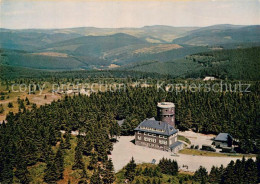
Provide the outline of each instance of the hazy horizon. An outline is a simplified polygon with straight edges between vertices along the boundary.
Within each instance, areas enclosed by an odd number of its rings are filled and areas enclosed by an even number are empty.
[[[29,29],[35,30],[39,29],[46,30],[53,30],[58,29],[56,30],[63,29],[70,29],[87,28],[105,29],[140,29],[146,27],[156,27],[154,26],[168,27],[185,28],[185,27],[190,28],[201,28],[215,26],[223,25],[240,26],[260,26],[260,24],[241,25],[229,24],[213,24],[215,25],[201,26],[180,26],[162,25],[146,25],[139,27],[115,27],[117,28],[109,27],[95,27],[91,26],[77,27],[73,27],[55,28],[16,28],[12,28],[0,27],[0,29],[18,30],[31,30]]]
[[[0,27],[8,29],[59,29],[84,27],[107,28],[140,28],[146,26],[163,25],[177,27],[203,27],[220,24],[245,25],[260,25],[260,0],[250,0],[246,1],[240,0],[188,0],[182,1],[178,0],[164,1],[130,1],[88,1],[90,0],[72,1],[50,0],[46,1],[42,0],[22,0],[18,1],[14,0],[0,0],[0,8],[1,12]]]

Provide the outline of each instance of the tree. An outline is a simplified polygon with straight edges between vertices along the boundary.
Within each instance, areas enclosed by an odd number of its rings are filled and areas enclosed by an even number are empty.
[[[172,175],[176,175],[178,172],[178,165],[176,161],[170,159],[166,159],[164,158],[159,161],[159,165],[158,165],[162,172],[162,173]]]
[[[235,164],[233,160],[228,164],[228,165],[225,170],[221,178],[221,184],[233,184],[234,179],[236,176],[234,172],[234,164]]]
[[[65,141],[64,148],[67,149],[71,149],[71,142],[70,144],[71,135],[69,131],[66,131],[65,136]]]
[[[221,172],[221,168],[220,168],[213,166],[211,169],[210,173],[208,179],[209,177],[209,182],[212,183],[219,183],[221,181],[221,177],[222,173]]]
[[[95,170],[93,174],[90,179],[90,183],[93,184],[103,184],[102,179],[100,177],[100,173],[99,175],[98,171]]]
[[[105,169],[103,179],[104,183],[108,184],[112,184],[115,180],[114,167],[111,159],[109,159],[106,163],[105,165]]]
[[[258,154],[256,158],[256,162],[258,175],[258,183],[260,183],[260,154]]]
[[[136,184],[141,184],[140,180],[138,178],[135,183]]]
[[[0,114],[4,112],[4,109],[2,104],[0,104]]]
[[[60,145],[56,154],[55,161],[55,165],[56,163],[57,169],[58,179],[63,179],[64,165],[64,158],[63,151],[61,147],[61,145]]]
[[[28,98],[26,96],[25,102],[26,100],[26,105],[30,105],[30,102]]]
[[[54,159],[54,156],[53,151],[48,157],[47,162],[46,160],[47,164],[46,169],[45,168],[44,180],[46,183],[55,184],[58,179],[59,175],[58,173],[58,169]]]
[[[250,158],[246,161],[245,169],[245,173],[246,183],[250,184],[254,184],[257,183],[258,177],[258,172],[257,167],[254,161]]]
[[[8,108],[13,108],[13,103],[11,102],[8,103]]]
[[[82,138],[80,137],[78,137],[78,141],[77,145],[75,149],[75,154],[74,165],[72,167],[73,170],[78,169],[83,169],[85,167],[83,161],[82,151],[83,147],[82,149],[83,145]]]
[[[85,142],[83,150],[83,153],[87,156],[91,155],[91,153],[93,149],[93,144],[91,138],[91,137],[88,133],[85,137]]]
[[[156,180],[154,179],[153,178],[152,184],[157,184]]]
[[[87,174],[85,167],[86,166],[84,166],[81,173],[81,178],[87,178],[88,177]]]
[[[202,183],[200,184],[206,184],[206,183],[208,180],[208,173],[206,169],[207,168],[205,168],[201,166],[200,167],[198,170],[195,171],[194,177],[193,175],[195,181],[198,181]]]
[[[90,161],[88,168],[91,170],[95,168],[96,168],[97,163],[98,161],[96,153],[95,152],[91,154]]]
[[[13,171],[13,167],[9,159],[8,160],[4,160],[3,164],[4,166],[1,171],[0,174],[1,178],[0,176],[0,181],[4,183],[10,184],[13,183],[13,175],[14,175]]]
[[[22,157],[22,155],[20,151],[18,151],[17,159],[16,163],[16,167],[15,176],[19,179],[20,183],[27,184],[29,184],[31,180],[30,174],[27,168],[26,159]]]
[[[135,176],[136,163],[135,162],[133,156],[129,163],[125,166],[125,174],[124,174],[127,180],[128,179],[129,181],[133,181]]]

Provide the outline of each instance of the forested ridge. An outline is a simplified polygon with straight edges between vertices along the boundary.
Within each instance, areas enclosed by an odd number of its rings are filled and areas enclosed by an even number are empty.
[[[40,79],[53,78],[88,78],[86,77],[99,78],[109,77],[118,78],[151,78],[155,79],[162,78],[181,78],[185,79],[190,78],[203,78],[207,76],[213,76],[220,79],[237,80],[247,80],[256,81],[260,79],[259,71],[260,67],[259,61],[260,55],[260,47],[232,49],[214,50],[210,50],[207,48],[203,50],[199,49],[188,53],[183,53],[177,49],[157,54],[158,56],[138,59],[138,57],[133,58],[133,61],[118,68],[110,69],[101,68],[103,70],[86,70],[91,68],[83,68],[84,70],[80,70],[74,67],[74,71],[70,71],[72,64],[77,65],[78,60],[71,63],[68,58],[61,58],[66,61],[61,68],[65,67],[67,71],[60,71],[58,67],[54,71],[46,70],[41,70],[29,68],[31,64],[27,65],[13,65],[9,63],[9,60],[4,51],[0,49],[0,70],[1,74],[0,79],[5,80],[10,80],[20,78],[36,78]],[[11,54],[11,57],[16,57],[10,61],[15,62],[24,58],[16,54]],[[33,55],[32,59],[23,59],[33,62],[37,61],[37,57],[41,57],[43,56]],[[59,57],[55,59],[46,58],[49,61],[57,62],[56,64],[60,66]],[[98,64],[98,61],[92,59],[92,62]],[[177,57],[173,54],[181,54],[183,55]],[[39,66],[43,63],[39,58]],[[40,69],[49,69],[44,67]]]
[[[226,80],[224,79],[233,80],[254,80],[256,81],[260,79],[259,71],[260,69],[260,47],[252,47],[250,48],[243,48],[216,50],[206,50],[202,52],[200,51],[194,54],[185,55],[178,59],[174,59],[174,57],[170,57],[166,60],[159,59],[155,57],[148,60],[142,60],[142,62],[136,62],[128,64],[116,69],[117,70],[121,70],[144,71],[170,75],[173,78],[203,78],[207,76],[213,76],[219,79]]]
[[[69,80],[74,79],[99,78],[97,79],[104,78],[123,78],[128,79],[126,78],[137,79],[145,79],[150,78],[154,79],[169,78],[170,76],[171,75],[167,75],[149,72],[127,71],[103,70],[105,71],[92,70],[88,71],[83,70],[79,71],[48,71],[18,67],[9,66],[0,64],[0,72],[1,74],[0,79],[3,80],[16,80],[21,79],[34,80],[32,79],[38,80],[42,80],[46,81],[51,80],[58,80],[65,79]]]
[[[259,72],[260,68],[260,47],[254,47],[250,48],[236,49],[231,49],[215,51],[193,54],[185,58],[189,60],[199,64],[202,66],[202,70],[198,71],[191,72],[187,77],[190,75],[191,77],[208,76],[214,76],[218,78],[224,79],[228,79],[233,80],[233,79],[242,80],[259,80],[260,78]]]
[[[77,146],[75,149],[74,169],[78,169],[82,171],[82,179],[87,181],[86,168],[92,171],[93,175],[92,179],[99,178],[98,172],[102,170],[109,175],[108,178],[111,178],[113,168],[107,156],[113,148],[112,142],[109,140],[114,136],[121,135],[128,135],[133,133],[133,130],[143,119],[156,116],[156,104],[163,99],[176,103],[176,118],[178,128],[182,129],[193,128],[197,131],[205,133],[211,133],[228,132],[235,138],[239,139],[241,151],[246,153],[250,152],[259,153],[259,137],[260,133],[259,118],[259,87],[258,83],[252,83],[252,93],[224,92],[193,92],[168,93],[161,91],[159,93],[155,87],[143,88],[139,87],[137,88],[127,87],[125,91],[94,93],[89,97],[81,95],[72,97],[66,96],[63,100],[59,100],[50,104],[37,108],[33,106],[32,110],[27,110],[24,106],[20,105],[20,112],[16,114],[9,114],[6,119],[6,123],[0,124],[0,182],[7,183],[12,183],[12,181],[19,181],[22,183],[29,183],[30,174],[27,169],[27,166],[32,166],[39,162],[46,162],[46,175],[50,176],[43,179],[48,183],[55,182],[62,176],[57,177],[62,171],[62,154],[65,150],[70,148],[69,143],[70,130],[78,130],[82,136],[78,136]],[[82,161],[82,156],[90,158],[90,164],[85,166]],[[126,119],[122,127],[119,127],[116,121],[118,119]],[[60,152],[52,150],[52,146],[56,146]],[[62,136],[60,130],[65,130],[66,134]],[[25,103],[21,99],[20,104]]]

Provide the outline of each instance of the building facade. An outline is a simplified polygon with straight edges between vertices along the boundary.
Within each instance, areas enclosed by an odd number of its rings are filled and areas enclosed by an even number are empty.
[[[170,146],[171,145],[176,142],[177,142],[177,133],[178,131],[171,126],[165,122],[157,121],[153,119],[149,119],[145,120],[141,123],[139,125],[135,130],[135,144],[137,145],[144,146],[156,149],[165,150],[163,151],[168,151]]]
[[[162,102],[157,104],[157,113],[158,111],[157,118],[159,120],[155,120],[155,118],[147,119],[140,123],[135,129],[135,144],[141,146],[149,147],[150,148],[157,149],[165,151],[177,152],[178,150],[182,149],[183,145],[183,143],[178,141],[178,130],[174,128],[175,124],[175,107],[173,103],[167,102]]]
[[[218,148],[232,147],[233,143],[233,138],[230,134],[226,133],[219,133],[215,139],[214,140],[213,144]]]

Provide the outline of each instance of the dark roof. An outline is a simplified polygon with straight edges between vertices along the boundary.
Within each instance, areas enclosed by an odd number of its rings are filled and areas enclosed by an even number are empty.
[[[174,149],[180,145],[184,144],[183,143],[179,141],[178,141],[174,143],[169,146],[169,148]]]
[[[178,132],[175,128],[167,123],[162,121],[157,121],[153,119],[155,118],[150,118],[152,119],[147,119],[140,123],[134,130],[137,131],[142,131],[152,133],[163,135],[165,135],[169,136],[174,134]],[[154,130],[150,130],[142,128],[143,127],[145,127],[155,129],[164,130],[164,132]]]
[[[228,137],[231,137],[229,138],[233,139],[231,135],[227,133],[219,133],[215,139],[215,141],[221,141],[225,142],[228,141]]]

